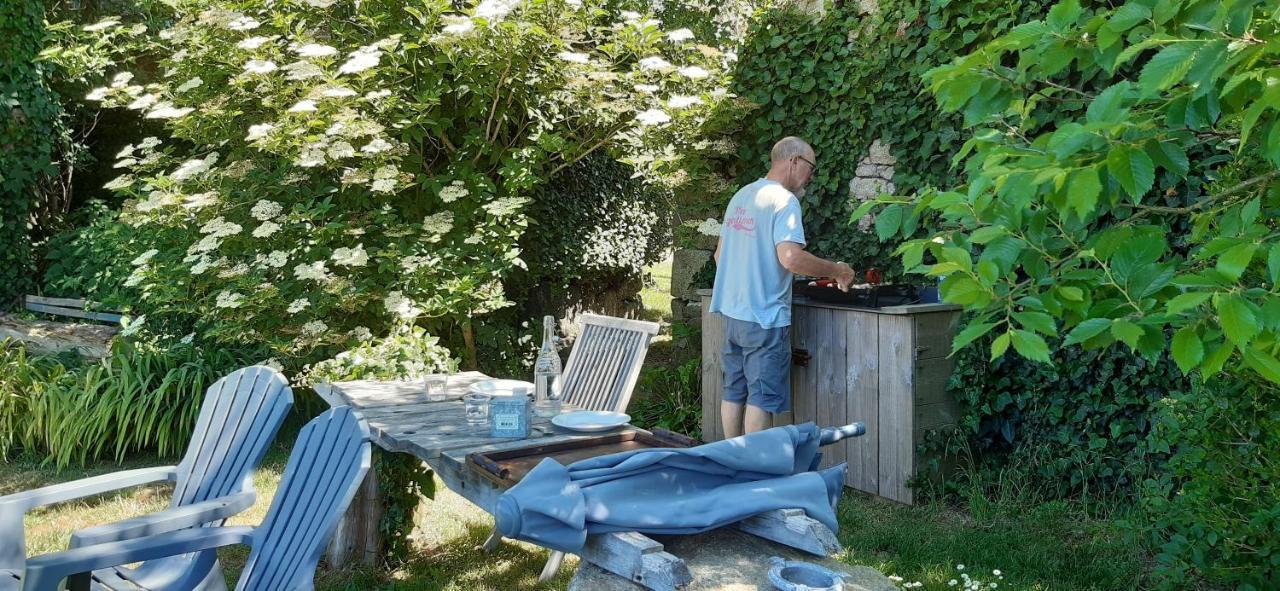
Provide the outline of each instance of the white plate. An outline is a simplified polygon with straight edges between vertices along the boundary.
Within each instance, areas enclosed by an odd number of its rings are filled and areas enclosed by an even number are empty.
[[[491,396],[511,396],[516,388],[524,387],[529,395],[532,395],[534,391],[534,384],[525,381],[505,379],[490,379],[470,384],[469,391],[480,394],[485,394]]]
[[[570,430],[582,432],[593,432],[609,430],[628,423],[632,417],[624,413],[601,411],[574,411],[553,417],[551,422],[555,425]]]

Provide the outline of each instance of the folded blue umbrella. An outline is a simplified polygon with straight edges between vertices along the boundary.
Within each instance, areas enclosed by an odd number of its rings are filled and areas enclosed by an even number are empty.
[[[695,534],[727,525],[763,512],[778,509],[799,508],[834,531],[838,529],[834,508],[843,488],[846,464],[818,471],[820,431],[813,423],[778,427],[692,448],[643,449],[581,460],[566,467],[548,457],[499,498],[496,515],[497,528],[505,537],[528,541],[548,548],[573,553],[580,552],[589,534],[625,531],[658,534]]]

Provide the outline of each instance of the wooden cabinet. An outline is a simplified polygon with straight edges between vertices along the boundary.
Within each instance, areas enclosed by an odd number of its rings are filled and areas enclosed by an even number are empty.
[[[824,427],[862,421],[868,434],[824,448],[823,466],[844,462],[849,464],[846,486],[909,504],[914,500],[907,483],[926,459],[915,452],[926,431],[956,424],[957,404],[945,393],[953,362],[947,358],[960,308],[945,304],[927,304],[877,309],[856,309],[798,299],[793,303],[791,335],[794,351],[807,353],[807,362],[792,365],[792,411],[775,417],[775,425],[813,421]],[[723,438],[719,409],[723,374],[719,356],[723,340],[723,322],[718,315],[708,314],[710,291],[703,290],[702,346],[703,434],[706,442]]]

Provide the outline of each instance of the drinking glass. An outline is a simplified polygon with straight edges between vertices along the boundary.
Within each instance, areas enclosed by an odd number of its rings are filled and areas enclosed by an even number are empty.
[[[447,374],[429,374],[424,377],[424,389],[428,402],[437,402],[447,400],[447,392],[450,376]]]
[[[467,424],[472,427],[482,427],[487,425],[490,397],[489,395],[474,393],[468,393],[463,397],[464,409],[464,414]]]

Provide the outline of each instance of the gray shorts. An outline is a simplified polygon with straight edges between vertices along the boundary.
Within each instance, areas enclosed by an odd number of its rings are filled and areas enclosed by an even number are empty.
[[[746,403],[773,413],[787,412],[790,408],[791,397],[790,384],[791,348],[789,326],[766,329],[756,323],[739,320],[722,315],[724,322],[724,342],[722,350],[723,378],[723,401],[738,404]]]

